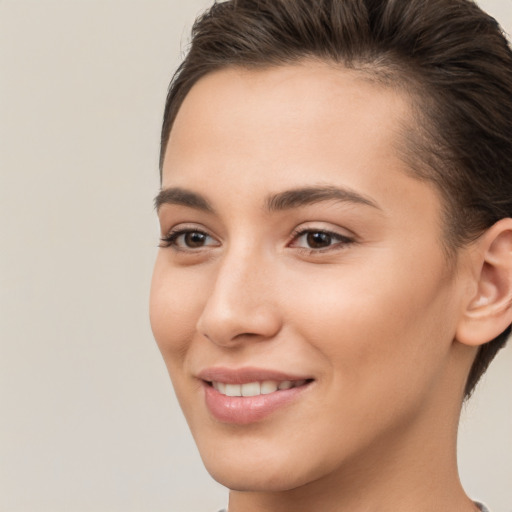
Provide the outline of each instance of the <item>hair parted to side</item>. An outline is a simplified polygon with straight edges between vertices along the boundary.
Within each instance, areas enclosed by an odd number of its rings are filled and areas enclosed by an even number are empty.
[[[498,23],[470,0],[230,0],[215,4],[194,22],[190,50],[173,78],[166,101],[161,138],[160,168],[163,163],[166,147],[174,120],[185,97],[196,82],[208,73],[229,67],[256,68],[292,64],[309,58],[336,64],[390,87],[401,89],[411,97],[415,123],[407,131],[402,155],[416,177],[435,183],[444,200],[446,245],[451,251],[473,240],[501,218],[512,217],[512,51]],[[465,391],[467,398],[500,348],[504,346],[510,332],[510,328],[480,348],[468,378]]]

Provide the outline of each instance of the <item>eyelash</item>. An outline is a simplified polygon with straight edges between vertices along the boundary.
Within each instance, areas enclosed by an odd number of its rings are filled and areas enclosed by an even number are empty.
[[[322,248],[295,247],[308,255],[323,253],[334,250],[339,250],[356,242],[354,238],[332,231],[324,229],[312,228],[300,228],[293,232],[291,245],[301,238],[301,237],[313,234],[320,234],[329,236],[331,238],[331,242],[336,242],[330,244],[326,247]]]
[[[185,248],[179,247],[176,243],[179,237],[189,234],[198,234],[202,235],[206,237],[213,238],[207,232],[197,228],[182,228],[170,231],[169,233],[162,237],[161,236],[159,247],[162,248],[167,248],[172,247],[176,250],[180,250],[185,251],[189,250],[194,251],[194,248]]]
[[[294,231],[291,236],[291,241],[288,246],[299,250],[304,253],[311,255],[322,253],[343,248],[356,242],[353,238],[329,230],[314,228],[302,228]],[[161,237],[159,247],[162,248],[173,248],[178,251],[190,251],[194,252],[210,246],[206,245],[195,248],[191,247],[182,247],[178,246],[177,241],[180,237],[189,234],[198,234],[209,238],[213,238],[210,234],[203,230],[196,228],[181,228],[179,229],[170,231],[167,235]],[[297,242],[302,237],[313,234],[321,234],[330,237],[331,241],[338,241],[335,243],[331,243],[326,247],[321,248],[301,247],[292,245]]]

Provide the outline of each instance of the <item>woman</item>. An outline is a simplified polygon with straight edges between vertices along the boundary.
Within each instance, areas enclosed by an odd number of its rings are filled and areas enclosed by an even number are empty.
[[[156,200],[162,235],[152,286],[151,323],[183,411],[210,475],[230,489],[229,512],[275,511],[428,512],[485,510],[466,495],[459,481],[456,459],[456,437],[461,405],[509,334],[512,311],[512,53],[496,22],[468,0],[234,0],[216,4],[195,24],[191,49],[171,84],[164,116],[161,160],[162,188]]]

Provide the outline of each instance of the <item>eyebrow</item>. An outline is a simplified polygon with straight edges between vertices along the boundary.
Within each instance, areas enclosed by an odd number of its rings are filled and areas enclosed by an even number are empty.
[[[184,206],[196,209],[210,213],[214,211],[208,201],[202,196],[194,192],[177,187],[162,189],[154,199],[154,205],[157,211],[158,211],[163,204],[171,204]]]
[[[352,190],[333,186],[316,186],[314,187],[305,187],[293,189],[274,194],[269,196],[266,201],[266,209],[271,212],[274,211],[282,211],[331,200],[368,206],[381,210],[380,208],[373,200],[358,193]],[[177,187],[173,187],[161,190],[154,200],[154,204],[157,212],[163,204],[179,205],[200,210],[205,212],[214,213],[214,210],[206,198],[195,192]]]
[[[304,206],[314,204],[320,202],[332,200],[369,206],[381,210],[378,204],[371,199],[360,194],[352,190],[333,186],[319,186],[317,187],[306,187],[289,190],[270,196],[267,200],[266,206],[269,211],[280,211]]]

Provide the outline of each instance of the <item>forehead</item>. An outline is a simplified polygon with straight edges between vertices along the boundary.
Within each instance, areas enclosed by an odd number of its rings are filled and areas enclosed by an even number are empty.
[[[356,191],[391,210],[398,203],[415,211],[424,206],[429,206],[421,213],[440,217],[440,207],[436,191],[427,183],[411,177],[411,169],[400,157],[407,130],[413,126],[410,99],[406,94],[370,81],[357,72],[320,62],[304,62],[296,65],[250,70],[237,68],[221,70],[203,77],[190,91],[177,115],[168,143],[163,168],[163,187],[182,187],[204,193],[210,197],[217,195],[222,200],[231,197],[249,202],[284,190],[313,185],[331,185]]]
[[[304,148],[304,154],[312,142],[324,151],[340,147],[347,156],[365,147],[390,152],[402,143],[405,127],[410,124],[411,110],[408,96],[393,89],[369,81],[366,75],[335,65],[313,61],[305,61],[300,64],[252,70],[237,68],[224,69],[207,75],[197,82],[186,97],[177,115],[170,136],[164,161],[164,169],[171,166],[170,159],[185,155],[190,162],[200,156],[198,149],[204,154],[210,150],[225,157],[250,145],[252,160],[262,155],[257,152],[262,149],[270,155],[271,149],[275,153]]]

